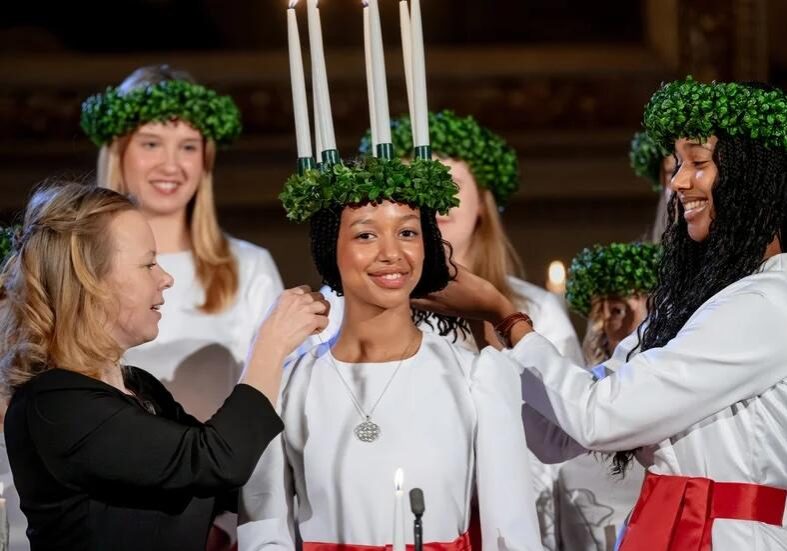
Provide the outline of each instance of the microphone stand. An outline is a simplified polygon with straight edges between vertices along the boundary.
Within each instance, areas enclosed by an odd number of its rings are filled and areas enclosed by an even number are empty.
[[[420,488],[413,488],[409,493],[409,497],[412,514],[415,516],[414,523],[414,551],[423,551],[423,532],[422,517],[425,511],[425,506],[423,493]]]

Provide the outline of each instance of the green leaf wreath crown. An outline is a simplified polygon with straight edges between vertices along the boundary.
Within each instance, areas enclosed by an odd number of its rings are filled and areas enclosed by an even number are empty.
[[[657,285],[657,275],[660,256],[660,246],[655,244],[639,243],[615,243],[605,246],[597,245],[584,249],[572,260],[566,285],[566,299],[571,309],[586,317],[589,313],[593,299],[611,296],[625,297],[638,293],[648,293]]]
[[[365,156],[348,165],[339,163],[328,166],[321,170],[308,170],[301,174],[294,174],[288,179],[280,196],[288,218],[296,222],[303,222],[322,209],[338,206],[388,200],[407,203],[420,208],[428,208],[445,215],[449,209],[458,205],[457,188],[446,166],[439,162],[426,159],[416,159],[407,165],[397,158],[389,160]]]
[[[81,127],[90,139],[99,146],[109,142],[116,137],[127,134],[143,124],[154,121],[165,121],[178,119],[186,121],[200,131],[204,136],[220,144],[229,143],[239,135],[241,130],[240,113],[230,96],[221,96],[206,87],[181,80],[167,80],[159,83],[122,93],[116,88],[108,87],[105,93],[91,96],[82,103]]]
[[[0,266],[5,263],[6,258],[10,255],[14,247],[14,238],[16,229],[12,227],[0,227]]]
[[[657,192],[661,190],[661,182],[660,175],[663,158],[670,153],[661,148],[646,132],[638,132],[633,137],[631,141],[629,156],[630,164],[637,177],[648,179],[651,183],[652,190]]]
[[[700,139],[704,140],[720,131],[732,136],[740,136],[760,141],[769,147],[787,147],[787,97],[781,90],[769,90],[746,84],[713,82],[709,84],[699,83],[689,76],[684,80],[672,82],[662,86],[652,97],[645,110],[644,125],[651,138],[668,152],[673,150],[675,140],[679,138]]]
[[[473,117],[460,118],[451,111],[446,110],[438,113],[429,113],[430,138],[432,151],[437,155],[463,160],[467,162],[478,184],[492,192],[499,206],[505,206],[510,196],[519,188],[519,170],[516,152],[499,136],[479,125]],[[392,139],[395,150],[399,152],[411,152],[413,148],[411,122],[409,117],[405,116],[391,121]],[[369,154],[371,150],[371,137],[368,131],[359,147],[362,154]]]

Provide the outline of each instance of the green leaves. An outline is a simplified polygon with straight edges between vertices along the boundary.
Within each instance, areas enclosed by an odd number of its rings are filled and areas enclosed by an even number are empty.
[[[677,138],[706,139],[720,130],[732,136],[740,135],[761,141],[768,147],[785,147],[787,140],[787,98],[783,92],[776,90],[766,90],[739,83],[699,83],[689,76],[684,80],[672,82],[662,86],[652,97],[645,110],[644,126],[653,140],[666,150],[671,151]]]
[[[436,155],[454,158],[467,162],[478,184],[483,187],[491,190],[499,206],[505,206],[510,196],[519,188],[519,170],[516,152],[499,136],[482,127],[471,117],[461,118],[448,110],[437,113],[430,113],[429,117],[431,146]],[[413,148],[411,120],[406,116],[391,121],[392,139],[397,154],[409,157]],[[361,141],[359,148],[362,154],[371,154],[371,137],[368,131]]]
[[[89,97],[82,103],[81,128],[97,146],[110,142],[113,138],[127,134],[143,124],[155,121],[183,120],[195,127],[206,137],[220,144],[229,143],[240,135],[241,130],[240,113],[230,96],[220,96],[215,92],[202,86],[179,80],[169,80],[121,94],[117,89],[109,87],[104,93]]]
[[[663,149],[645,132],[639,132],[634,135],[631,142],[629,157],[631,166],[637,176],[651,180],[652,189],[657,192],[661,189],[660,175],[660,171],[662,160],[669,153]]]
[[[12,252],[14,244],[14,237],[16,228],[10,227],[0,227],[0,267],[4,264],[6,259],[10,254]]]
[[[407,203],[420,208],[427,207],[445,215],[451,207],[458,206],[457,187],[450,175],[448,168],[441,163],[430,160],[415,160],[407,165],[399,159],[385,160],[372,157],[362,157],[350,165],[336,164],[326,171],[310,170],[302,175],[293,175],[288,179],[280,196],[288,218],[296,222],[304,222],[321,209],[337,206],[389,200]]]
[[[566,287],[566,299],[571,309],[586,317],[590,313],[592,300],[611,296],[626,297],[636,293],[648,293],[656,286],[661,249],[657,244],[638,243],[614,243],[606,246],[596,245],[582,250],[571,262]]]

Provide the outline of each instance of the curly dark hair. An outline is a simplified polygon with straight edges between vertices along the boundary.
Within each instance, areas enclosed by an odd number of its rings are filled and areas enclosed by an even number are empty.
[[[649,298],[649,314],[647,326],[638,331],[640,338],[638,347],[643,351],[664,346],[676,335],[700,306],[717,293],[734,282],[753,273],[762,265],[766,249],[775,237],[782,243],[787,230],[787,151],[780,148],[769,148],[750,138],[719,133],[713,159],[719,171],[712,190],[714,215],[707,239],[697,243],[689,237],[682,204],[674,193],[669,205],[669,223],[662,240],[663,254],[659,269],[657,286]],[[632,459],[635,451],[617,452],[613,461],[613,473],[622,474]]]
[[[443,240],[437,224],[435,212],[431,209],[421,208],[420,213],[422,236],[424,244],[424,263],[421,277],[411,295],[412,298],[421,298],[445,288],[456,275],[456,267],[452,260],[452,249],[449,243]],[[312,256],[323,283],[340,296],[344,295],[337,260],[337,243],[343,205],[320,210],[311,218],[310,235]],[[455,342],[462,335],[469,335],[469,327],[464,319],[429,313],[413,308],[412,313],[413,321],[418,325],[424,323],[437,330],[441,336],[451,335]]]

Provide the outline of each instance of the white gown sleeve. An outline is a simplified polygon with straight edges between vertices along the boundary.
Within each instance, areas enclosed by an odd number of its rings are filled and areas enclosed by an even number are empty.
[[[485,348],[475,359],[471,374],[471,393],[477,413],[478,422],[475,443],[476,465],[476,480],[483,548],[487,551],[542,551],[527,449],[520,419],[521,399],[517,367],[501,353],[491,348]]]
[[[295,549],[294,524],[294,497],[292,475],[284,454],[282,435],[279,435],[266,449],[259,461],[250,479],[240,492],[238,520],[238,551],[268,551],[283,550],[291,551]]]
[[[549,420],[558,425],[580,445],[593,450],[610,452],[655,444],[691,426],[726,407],[762,392],[787,376],[787,341],[784,337],[787,313],[779,303],[751,286],[746,290],[712,299],[697,311],[676,336],[664,346],[639,353],[618,368],[617,373],[596,381],[593,374],[560,355],[550,343],[537,333],[528,334],[513,349],[506,351],[521,367],[522,395],[526,402]]]

